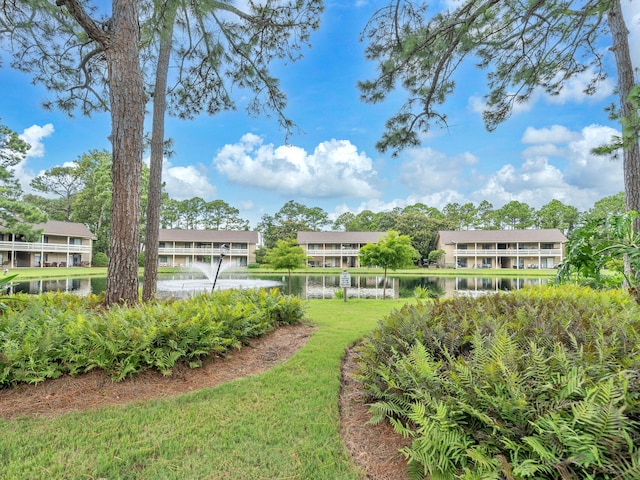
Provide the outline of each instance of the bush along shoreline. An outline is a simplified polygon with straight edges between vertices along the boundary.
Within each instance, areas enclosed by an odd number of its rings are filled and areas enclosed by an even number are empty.
[[[491,478],[520,479],[640,479],[640,307],[624,292],[564,286],[531,289],[473,299],[463,298],[406,306],[389,315],[359,345],[359,377],[368,393],[374,422],[388,420],[397,432],[413,440],[403,451],[409,461],[410,478],[466,479]]]
[[[284,296],[277,290],[241,290],[233,289],[198,295],[182,300],[152,302],[131,307],[116,307],[106,310],[101,307],[101,299],[94,295],[82,297],[61,293],[47,293],[37,296],[15,295],[0,316],[0,389],[21,382],[36,383],[65,374],[76,375],[97,368],[104,370],[116,381],[146,369],[155,369],[168,376],[177,362],[183,362],[194,368],[200,366],[203,358],[212,354],[222,355],[282,325],[299,323],[304,317],[305,303],[296,297]]]

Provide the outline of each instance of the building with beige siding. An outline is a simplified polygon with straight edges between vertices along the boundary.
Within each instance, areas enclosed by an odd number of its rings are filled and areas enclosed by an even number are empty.
[[[355,268],[360,267],[359,258],[359,252],[361,247],[369,243],[377,243],[382,236],[386,235],[386,232],[332,232],[298,232],[297,237],[298,244],[304,249],[305,253],[309,258],[308,265],[314,267],[326,267]]]
[[[159,229],[159,240],[158,261],[160,266],[181,267],[187,267],[197,263],[217,263],[221,253],[221,248],[224,244],[230,249],[224,258],[224,264],[234,267],[246,266],[250,263],[255,263],[256,259],[255,253],[259,240],[259,234],[255,231],[198,230]]]
[[[84,224],[50,220],[45,223],[33,225],[33,230],[42,230],[40,241],[36,242],[26,242],[23,237],[0,231],[0,262],[4,268],[27,267],[57,267],[90,266],[92,257],[92,243],[96,238]]]
[[[559,229],[529,229],[525,230],[487,230],[439,231],[436,240],[436,249],[442,249],[445,253],[444,262],[446,266],[458,268],[494,268],[527,269],[541,268],[546,269],[555,268],[564,258],[567,239]]]

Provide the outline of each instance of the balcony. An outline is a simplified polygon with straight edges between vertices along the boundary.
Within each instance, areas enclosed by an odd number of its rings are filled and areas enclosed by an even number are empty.
[[[549,256],[562,256],[562,249],[541,249],[529,248],[527,249],[454,249],[454,256],[463,257],[526,257]]]
[[[26,242],[14,242],[0,241],[0,251],[9,251],[32,252],[38,253],[42,252],[49,253],[70,253],[91,254],[91,246],[87,245],[65,244],[61,244],[36,242],[32,243]]]
[[[307,256],[337,257],[342,256],[359,256],[359,249],[307,249]]]
[[[221,255],[220,248],[202,247],[178,247],[174,248],[170,247],[160,247],[158,250],[158,255],[173,256],[212,256],[217,257]],[[232,248],[225,256],[249,256],[249,248]]]

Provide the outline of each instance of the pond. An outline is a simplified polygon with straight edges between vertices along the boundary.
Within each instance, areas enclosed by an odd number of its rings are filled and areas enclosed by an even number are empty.
[[[478,276],[454,276],[440,277],[418,276],[388,276],[385,286],[383,276],[361,275],[351,275],[351,285],[347,290],[348,298],[382,298],[384,288],[388,298],[411,298],[416,287],[420,287],[440,297],[473,296],[494,292],[515,290],[532,285],[543,285],[551,280],[547,278],[530,278]],[[54,291],[70,292],[80,295],[103,292],[106,287],[106,277],[92,277],[90,278],[78,278],[46,279],[16,282],[11,287],[11,291],[33,294]],[[184,273],[158,276],[158,296],[162,298],[173,297],[183,297],[202,292],[211,292],[213,285],[212,281],[202,273]],[[340,275],[292,275],[292,293],[306,299],[321,299],[334,298],[337,292],[343,293],[340,284]],[[222,272],[216,283],[215,289],[241,288],[278,287],[284,292],[288,292],[288,276],[284,275]]]

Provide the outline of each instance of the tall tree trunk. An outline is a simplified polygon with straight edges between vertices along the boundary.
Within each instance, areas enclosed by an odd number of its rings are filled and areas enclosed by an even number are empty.
[[[623,152],[623,164],[625,195],[625,205],[627,211],[633,210],[640,211],[640,145],[637,131],[627,131],[624,127],[625,121],[636,125],[638,120],[638,112],[629,99],[630,94],[634,85],[634,77],[628,41],[629,32],[624,21],[620,0],[615,0],[608,15],[608,23],[612,34],[613,44],[611,48],[615,57],[618,76],[618,87],[620,99],[620,110],[622,126]],[[632,270],[628,257],[625,256],[625,270],[627,278],[633,278],[636,274]],[[627,285],[635,297],[636,301],[640,302],[640,291],[637,285]],[[634,224],[635,231],[640,231],[640,219],[635,219]]]
[[[156,73],[154,92],[152,130],[149,186],[147,212],[144,266],[143,291],[142,295],[143,301],[149,301],[155,299],[157,288],[158,256],[161,194],[162,186],[162,171],[164,152],[164,122],[166,107],[167,80],[172,44],[172,38],[178,1],[168,2],[164,13]]]
[[[109,79],[112,128],[111,140],[113,153],[112,176],[113,181],[110,236],[109,243],[109,260],[105,301],[108,306],[119,303],[133,304],[138,301],[138,265],[141,177],[145,96],[139,59],[140,33],[138,21],[139,11],[138,0],[114,0],[111,30],[108,47],[106,51]]]
[[[639,114],[628,99],[634,85],[634,76],[629,47],[628,38],[629,32],[624,21],[621,8],[620,0],[615,0],[608,16],[608,23],[611,31],[613,42],[611,49],[615,55],[618,77],[618,85],[620,100],[620,113],[623,121],[636,121]],[[623,163],[626,209],[640,211],[640,149],[637,131],[632,138],[623,138],[625,146],[623,150]]]

